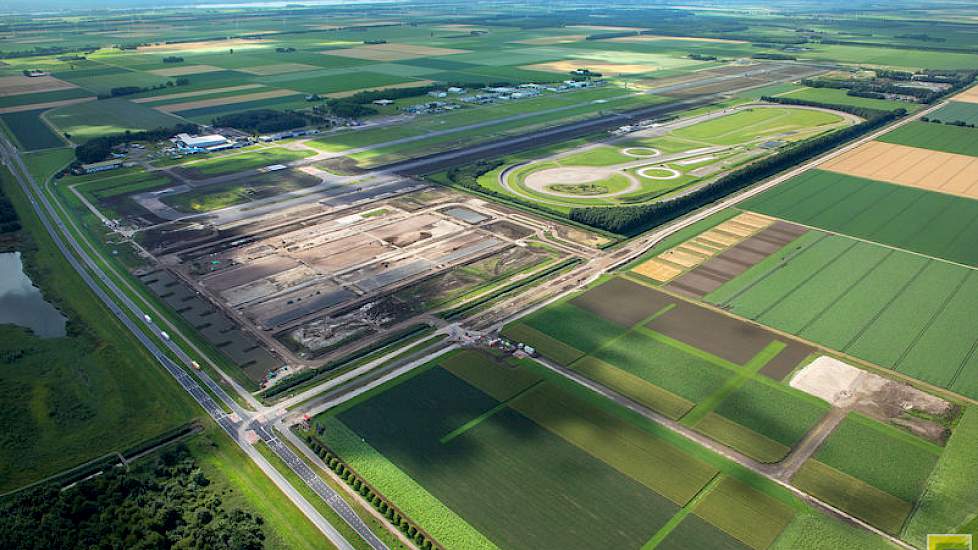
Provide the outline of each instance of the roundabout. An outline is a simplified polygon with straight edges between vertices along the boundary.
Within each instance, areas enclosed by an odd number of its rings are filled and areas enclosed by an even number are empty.
[[[665,166],[650,166],[636,171],[638,175],[644,178],[658,180],[672,180],[680,178],[682,175],[681,171]],[[656,172],[657,170],[660,174],[656,175],[651,174],[650,172]]]

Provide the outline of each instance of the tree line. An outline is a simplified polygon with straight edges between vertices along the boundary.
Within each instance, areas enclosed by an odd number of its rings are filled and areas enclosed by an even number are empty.
[[[12,204],[9,199],[4,193],[2,188],[0,188],[0,235],[17,232],[22,228],[17,214]]]
[[[322,444],[314,434],[310,433],[306,435],[306,440],[311,449],[349,486],[363,497],[371,506],[385,517],[387,521],[397,528],[415,544],[420,550],[431,550],[441,548],[429,535],[408,518],[393,504],[375,490],[353,470],[327,447]],[[324,434],[324,427],[317,423],[315,427],[316,433],[320,435]]]
[[[285,111],[280,111],[269,109],[257,109],[215,117],[212,121],[212,125],[218,127],[230,127],[255,133],[266,133],[284,131],[306,126],[309,122],[306,116],[298,112],[289,110]]]
[[[97,137],[90,140],[76,147],[75,154],[77,161],[86,164],[103,161],[109,157],[114,146],[131,141],[156,141],[165,139],[179,133],[193,133],[197,131],[197,125],[188,123],[166,128],[162,127],[157,129],[137,132],[127,131],[123,133]]]
[[[63,550],[101,548],[153,549],[200,548],[226,548],[238,550],[259,550],[265,546],[264,521],[262,517],[227,505],[185,447],[179,446],[165,452],[148,464],[136,465],[129,471],[117,467],[63,490],[58,485],[49,484],[26,490],[0,501],[0,547],[27,550],[54,549]]]
[[[902,108],[869,119],[853,126],[826,135],[813,138],[789,146],[777,154],[751,163],[699,188],[670,200],[641,205],[618,207],[585,207],[572,209],[569,216],[571,220],[623,235],[634,235],[688,213],[746,187],[806,161],[839,145],[882,126],[906,114]],[[803,104],[833,109],[839,107],[811,102],[798,103],[794,100],[782,101],[787,104]],[[765,97],[768,102],[784,99]]]

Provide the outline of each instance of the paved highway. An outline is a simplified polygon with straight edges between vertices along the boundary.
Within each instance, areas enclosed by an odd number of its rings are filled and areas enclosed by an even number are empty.
[[[34,180],[15,147],[4,137],[0,137],[0,154],[31,203],[35,212],[61,252],[84,281],[107,307],[158,360],[177,381],[283,492],[317,527],[340,550],[352,550],[353,546],[252,446],[241,438],[241,427],[249,415],[217,384],[204,372],[196,371],[199,378],[234,414],[230,416],[198,383],[196,379],[173,361],[168,356],[134,319],[142,319],[142,311],[99,267],[65,225],[58,212]],[[387,548],[340,497],[333,491],[286,446],[269,444],[269,447],[374,549],[383,550]],[[160,337],[160,341],[168,351],[176,356],[189,368],[192,359],[172,340]],[[159,329],[153,328],[154,333],[159,334]]]

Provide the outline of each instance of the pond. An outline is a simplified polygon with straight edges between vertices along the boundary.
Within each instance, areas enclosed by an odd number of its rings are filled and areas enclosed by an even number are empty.
[[[66,318],[52,305],[45,301],[39,289],[35,287],[23,269],[20,252],[0,253],[0,324],[13,324],[30,329],[35,334],[42,337],[59,337],[65,335]]]

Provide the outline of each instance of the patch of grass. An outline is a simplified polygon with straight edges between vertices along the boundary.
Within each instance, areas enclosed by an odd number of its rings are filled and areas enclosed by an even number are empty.
[[[915,545],[924,546],[927,533],[953,533],[978,507],[978,444],[978,409],[968,406],[956,427],[931,475],[912,515],[904,530],[904,538]]]
[[[798,515],[771,546],[769,550],[836,550],[841,549],[878,550],[893,550],[897,548],[885,539],[859,527],[829,517],[821,513],[811,511]]]
[[[458,427],[497,406],[498,402],[438,366],[407,379],[338,414],[337,418],[373,448],[496,545],[509,548],[560,548],[573,547],[639,546],[677,510],[675,504],[513,410],[505,408],[445,444],[439,441]],[[581,523],[578,514],[566,514],[567,505],[587,511],[592,520]],[[439,542],[450,547],[470,547],[452,543],[456,539]],[[576,481],[570,485],[565,482],[572,474]],[[386,486],[377,484],[383,493]]]
[[[672,131],[671,136],[718,145],[731,145],[749,142],[766,137],[772,138],[779,134],[835,124],[843,120],[840,116],[829,113],[804,109],[778,108],[758,108],[745,110]]]
[[[29,151],[43,149],[65,147],[65,141],[47,126],[40,117],[45,110],[39,110],[23,111],[0,114],[0,120],[9,131],[17,144],[22,150]]]
[[[788,447],[792,447],[800,441],[828,410],[827,405],[806,395],[798,394],[788,388],[755,380],[749,380],[718,405],[714,412]]]
[[[696,403],[706,399],[729,380],[733,373],[706,360],[654,339],[639,331],[633,331],[614,341],[612,345],[598,351],[594,356],[600,360],[641,378],[687,400]]]
[[[674,419],[678,419],[691,410],[695,404],[688,400],[671,393],[637,376],[592,357],[586,357],[573,364],[574,370],[610,389],[668,417]]]
[[[43,289],[46,299],[54,303],[70,319],[66,338],[41,339],[13,326],[0,329],[1,358],[0,375],[6,388],[0,408],[5,419],[4,444],[0,446],[0,491],[13,489],[111,452],[119,451],[167,431],[199,414],[199,410],[156,361],[95,297],[54,245],[6,169],[0,172],[4,194],[14,203],[24,228],[21,248],[32,279]]]
[[[792,478],[792,483],[802,490],[867,522],[888,533],[898,534],[912,508],[911,504],[872,486],[854,477],[845,474],[814,459],[809,459]]]
[[[123,133],[127,131],[135,132],[163,127],[171,127],[186,121],[174,116],[155,110],[148,106],[131,102],[121,98],[103,100],[80,103],[54,109],[44,116],[60,130],[69,134],[74,142],[83,142],[98,136]]]
[[[919,109],[920,105],[900,101],[882,100],[878,99],[849,96],[846,90],[826,88],[810,88],[806,87],[798,90],[789,92],[781,95],[783,97],[836,105],[848,105],[880,110],[891,110],[902,108],[911,111]]]
[[[201,161],[188,163],[182,166],[200,175],[209,177],[253,169],[275,164],[283,164],[312,156],[315,152],[308,150],[295,150],[278,147],[269,147]]]
[[[780,501],[757,491],[747,484],[733,478],[725,477],[705,498],[694,510],[695,514],[721,529],[738,540],[758,550],[765,550],[776,539],[795,516],[796,512],[791,507]]]
[[[978,156],[978,129],[942,124],[915,121],[900,127],[877,138],[878,141],[951,153],[963,155]],[[947,108],[939,110],[935,115],[939,114]],[[974,118],[978,121],[978,110]]]
[[[915,502],[923,488],[940,455],[941,448],[891,426],[884,425],[855,413],[850,413],[822,445],[815,456],[818,461],[854,477],[907,502]]]
[[[768,463],[774,463],[783,459],[791,449],[782,444],[715,413],[710,412],[694,426],[696,430],[713,439],[761,462]]]
[[[694,514],[690,514],[684,518],[680,524],[660,543],[653,548],[657,550],[683,550],[696,549],[725,550],[746,550],[750,548],[711,524],[701,519]]]
[[[591,313],[570,303],[564,302],[538,311],[523,319],[523,323],[541,332],[568,344],[586,354],[591,352],[624,333],[626,329]]]
[[[251,510],[263,518],[268,538],[265,543],[269,549],[316,549],[333,547],[319,530],[309,520],[274,484],[261,470],[216,427],[211,427],[204,433],[186,442],[188,448],[226,506]]]

